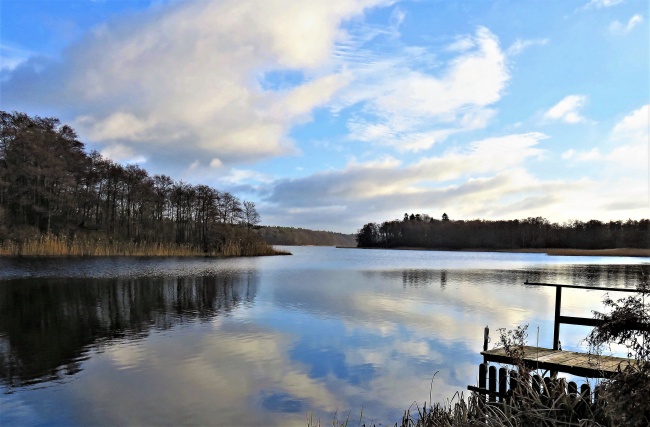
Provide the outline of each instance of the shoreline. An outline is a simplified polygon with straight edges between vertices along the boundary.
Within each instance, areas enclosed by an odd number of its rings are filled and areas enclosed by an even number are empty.
[[[205,250],[200,245],[163,243],[133,242],[83,239],[75,240],[69,240],[55,236],[45,236],[40,238],[23,242],[7,241],[0,243],[0,257],[73,257],[86,258],[117,257],[206,257],[217,258],[291,255],[291,253],[274,247],[264,242],[243,243],[239,240],[231,240],[213,250]]]
[[[541,253],[550,256],[601,256],[624,257],[635,257],[650,258],[650,249],[638,248],[623,248],[601,249],[586,249],[564,248],[534,248],[512,249],[469,248],[460,249],[438,248],[400,247],[389,248],[371,247],[358,247],[336,246],[336,248],[343,249],[348,249],[407,250],[432,251],[465,252],[493,252],[516,253]]]
[[[216,259],[237,258],[249,258],[271,256],[287,256],[294,255],[290,252],[282,251],[277,251],[273,253],[263,254],[241,255],[206,254],[187,254],[183,253],[175,254],[151,254],[147,253],[127,254],[40,254],[0,254],[0,259],[7,258],[212,258]]]

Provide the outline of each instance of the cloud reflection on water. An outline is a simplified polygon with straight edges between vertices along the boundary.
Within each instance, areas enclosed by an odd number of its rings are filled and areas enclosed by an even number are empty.
[[[0,305],[14,309],[0,313],[0,338],[10,343],[0,354],[18,356],[24,366],[18,372],[7,357],[3,358],[3,389],[14,392],[13,398],[2,397],[3,405],[14,413],[49,420],[63,419],[41,409],[61,407],[67,424],[151,424],[304,425],[310,412],[327,424],[335,411],[355,418],[363,407],[364,421],[393,423],[411,403],[427,401],[434,373],[432,399],[442,401],[475,381],[484,325],[489,324],[495,341],[498,327],[512,328],[529,322],[530,341],[534,343],[539,325],[541,346],[551,344],[554,289],[522,285],[527,280],[629,287],[640,265],[586,265],[548,262],[537,256],[504,255],[413,253],[390,251],[338,251],[327,248],[294,248],[294,257],[256,259],[256,270],[248,260],[224,262],[221,274],[219,261],[188,260],[189,276],[157,276],[146,273],[162,265],[156,259],[141,278],[5,281],[0,283]],[[79,357],[79,369],[59,382],[44,382],[40,387],[16,386],[6,379],[27,372],[25,379],[43,376],[43,367],[57,370]],[[59,355],[26,371],[24,363],[34,351],[21,337],[36,336],[47,349],[68,341],[73,344],[63,356]],[[570,314],[589,315],[588,310],[601,307],[602,292],[567,292],[563,307]],[[19,320],[38,317],[40,312],[60,320],[44,330]],[[584,336],[569,328],[563,329],[562,342],[570,346]],[[184,267],[176,261],[160,271],[177,273]],[[147,263],[140,259],[124,270],[130,272]],[[76,324],[87,325],[79,330],[67,326]]]

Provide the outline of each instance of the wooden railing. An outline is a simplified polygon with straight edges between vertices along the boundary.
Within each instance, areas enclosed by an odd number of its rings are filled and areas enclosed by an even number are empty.
[[[539,399],[551,406],[558,402],[563,404],[558,407],[568,414],[574,414],[568,418],[579,419],[588,413],[602,409],[604,403],[599,395],[600,388],[597,384],[593,391],[589,383],[584,383],[579,386],[576,382],[549,376],[544,377],[538,374],[523,374],[515,370],[508,370],[503,367],[498,369],[493,365],[485,363],[479,365],[478,387],[468,385],[468,390],[487,396],[487,402],[491,404],[504,403],[517,396],[527,396],[534,400]]]
[[[594,287],[571,285],[551,284],[530,282],[526,281],[524,285],[551,287],[556,287],[554,322],[554,327],[553,350],[558,350],[560,346],[560,324],[569,324],[595,327],[602,325],[602,320],[598,319],[581,317],[565,316],[561,316],[562,289],[567,288],[589,290],[596,290],[608,292],[617,292],[638,293],[639,289],[627,289],[608,287]],[[630,325],[630,329],[641,330],[650,330],[650,325],[646,323],[636,323]]]

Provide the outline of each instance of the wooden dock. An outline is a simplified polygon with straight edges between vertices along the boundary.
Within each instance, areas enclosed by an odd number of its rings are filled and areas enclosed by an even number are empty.
[[[618,372],[618,367],[622,370],[632,361],[631,359],[608,356],[593,355],[576,352],[550,349],[531,346],[524,346],[524,352],[523,361],[529,368],[534,369],[548,370],[554,372],[561,372],[573,375],[590,378],[610,378]],[[513,364],[513,359],[507,355],[503,348],[500,348],[481,352],[486,363],[491,362],[507,364]]]
[[[626,358],[597,355],[562,350],[560,343],[560,324],[567,324],[597,327],[603,323],[601,319],[566,316],[561,315],[562,292],[563,288],[569,288],[610,292],[639,292],[635,289],[629,289],[536,283],[526,281],[525,285],[534,286],[555,287],[554,333],[552,349],[532,346],[523,346],[523,359],[514,360],[503,348],[488,350],[489,336],[489,328],[485,326],[482,356],[484,360],[479,366],[478,386],[468,386],[468,390],[488,396],[489,402],[495,402],[497,397],[502,401],[510,396],[523,379],[534,392],[547,393],[556,388],[553,384],[560,384],[565,393],[572,396],[578,396],[577,385],[573,380],[567,383],[565,379],[556,377],[559,372],[585,378],[610,378],[636,361]],[[586,404],[597,405],[598,398],[594,397],[593,402],[589,383],[580,386],[580,400]],[[650,330],[650,324],[646,322],[629,324],[631,330]],[[514,369],[519,361],[534,373],[520,372]],[[509,369],[502,367],[498,369],[489,362],[511,365]],[[547,385],[541,387],[542,382]]]

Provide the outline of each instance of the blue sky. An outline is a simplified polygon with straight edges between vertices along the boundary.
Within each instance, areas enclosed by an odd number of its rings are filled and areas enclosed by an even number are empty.
[[[2,0],[0,6],[1,110],[56,117],[75,128],[85,145],[120,163],[138,163],[152,174],[166,174],[186,182],[207,184],[256,202],[264,224],[353,232],[367,222],[401,218],[405,212],[425,213],[438,218],[446,211],[451,219],[514,219],[541,215],[552,221],[637,219],[650,217],[649,135],[650,119],[650,6],[646,0],[491,1],[301,0],[153,0]]]

